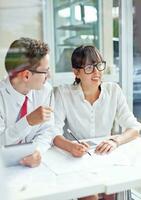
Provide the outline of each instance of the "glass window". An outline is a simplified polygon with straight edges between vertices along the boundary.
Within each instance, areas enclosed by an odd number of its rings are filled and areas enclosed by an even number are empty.
[[[141,11],[141,1],[137,0],[134,0],[133,3],[134,7],[134,11],[133,18],[134,16],[133,25],[133,61],[134,65],[133,76],[133,111],[135,115],[141,123],[141,26],[140,22],[141,16],[140,9]]]
[[[74,48],[82,44],[91,44],[95,43],[97,47],[98,45],[99,47],[99,39],[98,28],[99,30],[98,24],[99,26],[98,19],[98,3],[99,2],[90,0],[84,1],[73,1],[67,0],[69,1],[54,0],[54,17],[55,25],[54,23],[55,33],[55,52],[56,68],[56,72],[70,72],[71,70],[71,62],[70,64],[71,56],[72,52]]]
[[[54,18],[55,56],[55,74],[67,73],[71,72],[71,55],[74,49],[78,46],[88,44],[95,45],[101,52],[107,64],[107,67],[105,71],[105,79],[116,81],[119,82],[118,76],[119,70],[118,65],[119,67],[119,11],[118,0],[110,1],[86,0],[81,1],[79,0],[63,0],[65,1],[59,0],[53,0]]]

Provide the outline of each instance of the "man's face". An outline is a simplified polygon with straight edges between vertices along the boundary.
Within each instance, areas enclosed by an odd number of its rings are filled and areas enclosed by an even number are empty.
[[[40,90],[42,88],[48,77],[50,77],[49,68],[49,55],[47,54],[46,56],[41,59],[40,64],[35,70],[31,70],[30,72],[32,73],[31,77],[28,83],[30,89]]]

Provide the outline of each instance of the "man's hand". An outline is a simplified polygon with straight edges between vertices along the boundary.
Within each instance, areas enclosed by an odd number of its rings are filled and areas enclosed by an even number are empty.
[[[35,110],[26,116],[27,120],[29,124],[29,125],[33,126],[34,125],[40,124],[50,119],[51,115],[51,111],[52,113],[53,111],[50,107],[46,108],[46,107],[41,106],[39,107]]]
[[[75,157],[80,157],[84,155],[88,149],[89,145],[85,143],[80,143],[82,144],[77,143],[73,143],[72,141],[71,150],[70,148],[70,153]]]
[[[112,151],[117,148],[117,143],[111,140],[107,140],[102,142],[98,145],[97,146],[95,150],[95,153],[101,154],[108,153]]]
[[[27,156],[20,161],[20,164],[31,167],[35,167],[39,165],[41,162],[41,157],[39,151],[35,151],[32,155]]]

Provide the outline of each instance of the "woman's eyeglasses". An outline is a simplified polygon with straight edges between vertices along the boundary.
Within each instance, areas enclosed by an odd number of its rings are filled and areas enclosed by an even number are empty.
[[[106,67],[106,61],[102,61],[102,62],[94,64],[89,64],[83,67],[81,67],[84,71],[86,74],[90,74],[93,73],[95,68],[97,68],[98,71],[103,71]]]

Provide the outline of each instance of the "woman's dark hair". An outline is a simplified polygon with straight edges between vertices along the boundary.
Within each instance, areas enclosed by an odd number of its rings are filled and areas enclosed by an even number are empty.
[[[5,60],[5,65],[6,71],[10,74],[16,74],[16,72],[22,71],[26,69],[35,69],[37,68],[39,64],[41,59],[47,54],[48,54],[49,50],[48,45],[40,41],[34,39],[28,38],[21,38],[19,39],[14,41],[10,46],[6,55]]]
[[[87,62],[92,63],[98,63],[103,61],[103,59],[100,53],[96,47],[91,45],[86,45],[88,46],[81,45],[81,46],[76,48],[73,52],[71,58],[72,68],[77,69],[79,69],[83,67]],[[76,77],[75,80],[74,84],[76,84],[80,83],[80,79]]]

